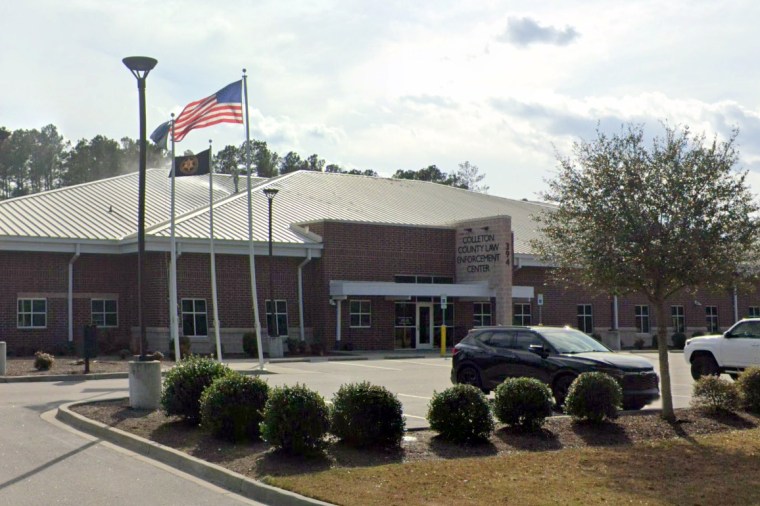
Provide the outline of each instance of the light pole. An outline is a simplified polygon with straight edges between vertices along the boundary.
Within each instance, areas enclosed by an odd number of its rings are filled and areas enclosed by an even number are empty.
[[[143,292],[145,241],[145,185],[147,157],[146,123],[145,85],[147,76],[157,63],[157,59],[140,56],[131,56],[121,60],[137,79],[139,98],[139,126],[140,130],[139,147],[138,220],[138,321],[140,332],[139,350],[140,352],[140,361],[145,359],[143,344],[146,339],[146,332],[143,317]]]
[[[268,253],[269,259],[269,291],[271,314],[271,320],[268,319],[267,327],[269,337],[275,337],[272,332],[272,328],[275,321],[275,302],[273,294],[273,251],[272,228],[272,210],[273,200],[279,190],[275,188],[267,187],[263,191],[268,200],[268,243],[269,249]]]

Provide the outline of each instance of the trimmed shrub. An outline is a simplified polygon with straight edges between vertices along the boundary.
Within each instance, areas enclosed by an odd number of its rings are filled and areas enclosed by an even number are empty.
[[[155,351],[152,353],[145,356],[150,360],[157,361],[163,361],[164,357],[163,353],[159,351]]]
[[[639,337],[635,339],[633,344],[634,348],[638,349],[640,350],[644,348],[644,343],[645,345],[643,338]]]
[[[342,385],[333,397],[330,413],[331,432],[347,444],[358,447],[369,446],[398,446],[402,439],[405,426],[401,403],[395,395],[384,387],[373,385],[368,382],[361,382]]]
[[[570,386],[565,402],[565,412],[577,420],[585,420],[595,423],[601,423],[605,418],[610,419],[616,418],[622,403],[622,389],[616,380],[608,374],[600,372],[587,372],[579,375]]]
[[[728,412],[730,413],[734,412],[739,408],[740,402],[739,390],[735,383],[720,378],[715,376],[703,376],[694,382],[691,404],[694,408],[710,413]]]
[[[179,337],[180,359],[177,359],[176,356],[174,344],[174,340],[172,339],[169,340],[169,356],[171,359],[176,361],[187,358],[191,355],[191,342],[189,337],[183,335]]]
[[[247,376],[235,372],[216,379],[203,392],[200,399],[200,405],[201,427],[209,431],[217,437],[234,442],[259,439],[260,434],[259,424],[263,421],[263,413],[269,392],[269,387],[265,381],[256,376]]]
[[[163,384],[161,403],[164,412],[170,416],[179,416],[185,418],[188,422],[197,423],[200,419],[200,399],[203,392],[215,379],[228,375],[233,371],[226,366],[207,358],[192,355],[180,362],[167,372]]]
[[[705,332],[701,331],[695,331],[694,333],[693,331],[692,337],[698,337],[706,335]]]
[[[298,345],[300,341],[301,340],[293,337],[289,337],[287,338],[286,339],[286,345],[288,349],[288,353],[293,355],[297,353],[298,351]]]
[[[679,332],[673,334],[671,339],[673,344],[674,349],[682,350],[685,346],[686,338],[685,334]]]
[[[495,389],[494,412],[497,419],[507,425],[530,431],[537,430],[543,426],[546,418],[552,414],[553,399],[551,390],[547,384],[535,378],[508,378]]]
[[[242,343],[243,351],[249,356],[254,357],[258,357],[258,346],[257,337],[255,332],[245,332],[242,337]]]
[[[459,384],[442,391],[434,393],[428,408],[427,418],[432,430],[438,432],[441,437],[446,440],[462,443],[480,442],[488,439],[494,428],[494,424],[488,401],[480,389],[471,385]]]
[[[329,410],[322,396],[302,385],[276,387],[271,390],[265,406],[263,420],[260,426],[261,437],[271,445],[288,453],[306,455],[319,452],[324,448],[326,434],[329,429]]]
[[[37,351],[34,355],[34,367],[39,371],[46,371],[51,369],[55,361],[55,359],[53,355],[41,351]]]
[[[120,360],[124,360],[132,356],[132,354],[131,350],[127,349],[123,349],[118,352],[118,353]]]
[[[749,367],[740,374],[736,384],[739,391],[742,402],[745,408],[749,411],[757,413],[760,412],[760,368],[756,367]]]
[[[651,340],[651,345],[652,349],[658,349],[659,344],[658,343],[658,336],[655,334],[653,334]]]

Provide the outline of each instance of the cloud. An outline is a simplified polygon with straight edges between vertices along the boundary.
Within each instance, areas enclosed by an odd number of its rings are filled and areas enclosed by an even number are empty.
[[[459,105],[450,98],[442,96],[423,94],[421,95],[409,95],[401,97],[401,101],[423,106],[432,106],[449,109],[456,109]]]
[[[524,47],[536,43],[541,43],[561,46],[565,46],[571,43],[581,35],[573,27],[568,26],[561,30],[551,26],[542,26],[536,21],[528,17],[518,18],[510,17],[508,21],[507,30],[497,39],[502,42],[505,42]]]

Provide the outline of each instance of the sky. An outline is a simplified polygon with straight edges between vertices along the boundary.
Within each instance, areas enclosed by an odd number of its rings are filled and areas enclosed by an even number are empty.
[[[739,168],[748,171],[752,191],[760,194],[760,65],[756,64],[760,37],[760,1],[583,1],[325,0],[321,1],[273,0],[164,1],[122,0],[0,0],[0,125],[12,130],[54,124],[65,138],[74,142],[101,134],[114,139],[139,136],[137,82],[120,60],[129,55],[151,56],[159,61],[147,79],[147,134],[190,102],[208,96],[239,78],[247,68],[252,138],[264,141],[282,156],[294,150],[304,158],[314,153],[345,168],[371,169],[386,177],[399,169],[416,170],[434,164],[444,172],[454,172],[464,160],[478,166],[491,195],[538,200],[557,169],[557,155],[570,155],[573,143],[594,138],[596,129],[616,133],[627,122],[642,124],[649,135],[662,134],[662,124],[689,126],[691,131],[724,140],[738,127]],[[178,151],[205,149],[211,139],[215,150],[246,139],[241,125],[223,125],[192,131],[177,147]]]

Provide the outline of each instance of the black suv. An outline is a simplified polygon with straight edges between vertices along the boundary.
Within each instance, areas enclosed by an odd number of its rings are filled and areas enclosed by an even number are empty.
[[[624,409],[639,409],[659,398],[659,380],[651,364],[645,359],[631,355],[616,353],[582,332],[568,327],[485,327],[471,330],[465,338],[454,347],[451,377],[452,384],[462,383],[477,386],[487,393],[509,377],[534,377],[550,385],[557,404],[562,406],[570,384],[580,373],[594,371],[606,373],[617,379],[623,389]]]

